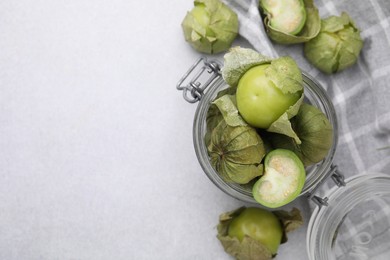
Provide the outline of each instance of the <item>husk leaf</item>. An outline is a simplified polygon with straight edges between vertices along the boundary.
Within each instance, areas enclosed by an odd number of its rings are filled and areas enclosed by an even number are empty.
[[[221,119],[223,119],[222,114],[218,107],[215,104],[211,103],[206,116],[206,124],[207,130],[205,136],[205,140],[206,146],[208,146],[210,142],[210,138],[212,130],[216,127]],[[234,95],[236,91],[236,88],[230,87],[227,88],[222,90],[217,93],[216,99],[217,99],[225,95]]]
[[[299,68],[294,60],[291,57],[287,56],[286,57],[282,57],[272,60],[270,65],[266,69],[266,75],[274,84],[278,88],[284,93],[295,93],[303,90],[303,83],[302,74]]]
[[[306,166],[308,166],[320,162],[328,153],[333,141],[333,127],[323,112],[311,105],[303,103],[297,115],[291,120],[293,128],[301,141],[301,143],[297,143],[293,138],[283,135],[275,135],[271,137],[271,141],[274,147],[288,149],[294,151]]]
[[[288,241],[287,233],[288,235],[288,233],[297,229],[303,225],[303,218],[300,211],[296,208],[294,207],[290,212],[281,210],[274,211],[273,213],[278,217],[281,222],[283,226],[284,234],[282,239],[282,243],[284,243]]]
[[[230,126],[246,126],[248,125],[239,114],[236,103],[236,100],[235,95],[225,95],[212,102],[212,103],[217,106],[217,107],[221,113],[226,123]]]
[[[223,78],[230,86],[235,87],[238,85],[239,80],[243,74],[251,68],[255,66],[263,64],[270,63],[272,59],[261,54],[253,50],[248,48],[243,48],[238,46],[230,49],[224,56],[224,66],[221,71]]]
[[[290,119],[295,116],[298,112],[300,108],[303,103],[304,97],[304,96],[303,92],[299,100],[293,105],[275,121],[273,122],[267,130],[269,132],[281,134],[294,139],[294,141],[298,144],[302,143],[299,137],[296,133],[291,124],[291,123]]]

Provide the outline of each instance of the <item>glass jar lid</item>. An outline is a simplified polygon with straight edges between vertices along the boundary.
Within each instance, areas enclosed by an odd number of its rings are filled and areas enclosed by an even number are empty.
[[[307,247],[309,259],[324,260],[368,259],[383,260],[388,260],[390,256],[390,247],[387,245],[390,240],[390,176],[388,175],[373,173],[355,176],[346,180],[346,186],[342,187],[335,187],[328,191],[328,206],[324,207],[316,207],[310,219],[307,236]]]

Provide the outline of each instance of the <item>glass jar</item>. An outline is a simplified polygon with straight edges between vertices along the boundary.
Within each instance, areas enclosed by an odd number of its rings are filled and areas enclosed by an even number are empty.
[[[195,151],[199,162],[203,170],[209,178],[216,186],[229,195],[242,201],[256,203],[252,195],[252,187],[249,185],[241,185],[224,181],[212,166],[210,162],[204,138],[206,131],[206,118],[211,102],[215,99],[218,92],[228,87],[227,83],[222,78],[220,72],[221,64],[217,61],[208,62],[206,58],[201,58],[195,63],[178,83],[177,88],[184,91],[184,98],[191,103],[199,102],[194,118],[193,131],[193,139]],[[306,180],[301,195],[311,195],[317,186],[328,177],[329,173],[336,174],[335,171],[330,171],[337,142],[337,120],[333,105],[324,90],[316,80],[303,71],[303,77],[305,98],[305,102],[312,104],[324,112],[332,125],[334,130],[332,146],[325,159],[314,165],[306,168]]]
[[[360,175],[344,180],[343,176],[332,163],[337,143],[337,121],[333,105],[326,93],[317,81],[303,71],[304,90],[306,102],[310,103],[320,109],[328,118],[334,129],[333,144],[326,158],[319,163],[307,169],[307,178],[301,196],[305,195],[317,204],[310,218],[308,226],[306,241],[308,257],[312,260],[345,260],[350,259],[363,260],[390,260],[390,248],[387,244],[390,240],[390,176],[378,173]],[[235,198],[247,202],[255,202],[252,196],[251,187],[225,182],[210,164],[204,138],[206,131],[206,117],[211,101],[215,99],[217,93],[228,86],[223,80],[220,73],[221,64],[217,61],[208,62],[205,58],[201,58],[194,64],[178,83],[177,88],[183,91],[184,98],[191,103],[199,102],[194,119],[193,132],[194,147],[200,164],[205,173],[216,186],[226,193]],[[314,193],[330,176],[336,185],[326,193],[326,198],[319,197]]]
[[[390,176],[382,174],[372,173],[355,176],[346,180],[346,186],[341,188],[336,186],[328,191],[328,206],[324,207],[319,206],[314,209],[308,225],[307,238],[307,248],[309,259],[318,260],[345,260],[349,259],[364,260],[388,260],[390,257],[390,248],[388,244],[390,240]]]

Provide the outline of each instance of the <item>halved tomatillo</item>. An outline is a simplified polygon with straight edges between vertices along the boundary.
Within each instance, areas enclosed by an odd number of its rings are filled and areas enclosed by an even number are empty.
[[[269,21],[269,25],[273,28],[279,31],[289,34],[295,35],[299,33],[305,25],[306,19],[306,11],[304,3],[302,0],[260,0],[260,5],[268,17]]]
[[[283,149],[275,149],[267,154],[264,161],[264,173],[255,184],[252,191],[255,200],[262,205],[271,208],[275,208],[283,206],[289,203],[299,196],[305,183],[306,173],[303,163],[295,153],[289,150]]]

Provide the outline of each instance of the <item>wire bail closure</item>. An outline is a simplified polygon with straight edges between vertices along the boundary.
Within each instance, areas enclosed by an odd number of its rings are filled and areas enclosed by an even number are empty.
[[[176,88],[181,91],[183,91],[183,97],[187,102],[191,103],[195,103],[201,99],[204,94],[205,89],[215,80],[221,77],[221,69],[222,65],[217,61],[213,60],[213,61],[208,62],[206,57],[202,57],[198,60],[197,60],[183,76],[177,84]],[[190,79],[191,75],[193,77]]]
[[[332,165],[330,169],[327,173],[325,178],[319,182],[319,183],[308,195],[309,199],[313,201],[315,203],[320,207],[324,206],[328,206],[328,197],[323,197],[323,198],[316,195],[314,195],[318,188],[322,186],[329,177],[333,180],[338,187],[344,187],[346,184],[344,180],[344,175],[339,172],[336,165]]]

